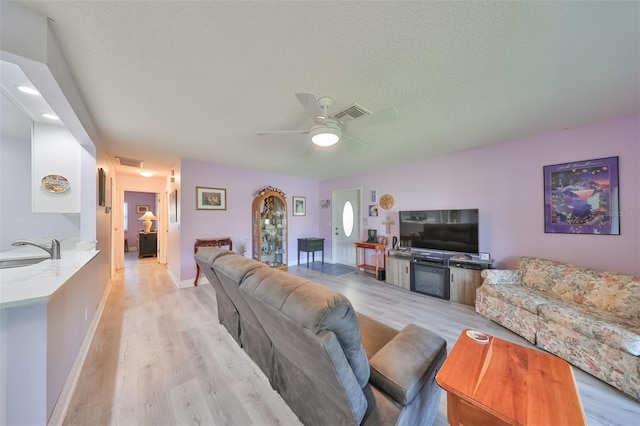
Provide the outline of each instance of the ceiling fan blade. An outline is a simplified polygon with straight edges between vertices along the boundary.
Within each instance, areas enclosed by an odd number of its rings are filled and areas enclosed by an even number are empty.
[[[396,108],[392,107],[384,110],[379,111],[370,115],[361,117],[352,121],[345,123],[345,128],[358,127],[363,126],[383,124],[397,120],[399,116],[399,114]]]
[[[319,119],[324,120],[323,112],[316,98],[313,94],[307,93],[297,93],[296,96],[311,118],[315,121]]]
[[[286,130],[266,131],[258,131],[257,130],[256,135],[261,136],[275,134],[308,134],[310,130],[306,129],[304,130]]]
[[[352,137],[342,132],[341,141],[344,142],[346,147],[352,151],[359,154],[366,153],[371,149],[370,145],[358,139]]]

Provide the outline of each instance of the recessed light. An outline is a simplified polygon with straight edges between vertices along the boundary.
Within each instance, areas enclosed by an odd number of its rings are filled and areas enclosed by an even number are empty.
[[[52,120],[59,120],[59,117],[53,114],[48,113],[44,113],[43,112],[42,117]]]
[[[36,89],[26,86],[17,86],[17,89],[24,93],[32,95],[39,95],[40,93]]]
[[[155,173],[156,172],[144,170],[140,170],[139,173],[144,177],[152,177]]]

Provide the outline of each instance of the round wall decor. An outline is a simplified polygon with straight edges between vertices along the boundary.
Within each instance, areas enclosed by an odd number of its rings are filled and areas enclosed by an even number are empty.
[[[386,210],[388,210],[392,208],[394,204],[394,200],[393,196],[388,194],[385,194],[380,197],[379,203],[382,208]]]

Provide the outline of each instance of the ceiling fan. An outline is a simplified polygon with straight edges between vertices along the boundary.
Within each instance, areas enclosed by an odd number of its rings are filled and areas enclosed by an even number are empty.
[[[327,111],[334,101],[329,97],[321,97],[317,99],[312,93],[296,93],[297,98],[313,121],[313,123],[308,129],[294,130],[259,131],[255,133],[260,136],[275,134],[309,134],[311,142],[322,147],[332,146],[342,140],[353,150],[359,152],[365,152],[370,148],[368,144],[345,133],[346,122],[345,118],[355,119],[360,117],[361,124],[397,119],[398,114],[395,108],[387,109],[373,114],[356,104],[330,117]]]

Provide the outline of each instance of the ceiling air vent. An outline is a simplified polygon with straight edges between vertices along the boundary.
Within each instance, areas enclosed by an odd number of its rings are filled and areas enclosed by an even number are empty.
[[[354,104],[348,107],[337,113],[330,116],[330,118],[336,119],[342,122],[354,120],[362,116],[371,115],[371,112],[359,105],[354,103]]]
[[[118,161],[120,165],[138,168],[141,169],[143,168],[143,161],[141,160],[132,159],[128,158],[120,157],[117,156]]]

